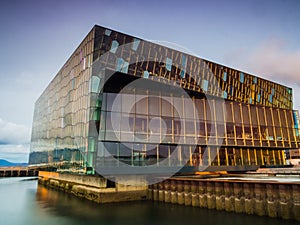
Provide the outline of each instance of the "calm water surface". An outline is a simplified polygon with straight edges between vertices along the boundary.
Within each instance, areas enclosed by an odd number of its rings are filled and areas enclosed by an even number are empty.
[[[100,205],[63,193],[54,190],[50,190],[38,185],[36,180],[29,180],[29,178],[0,178],[0,197],[1,201],[0,208],[0,225],[77,225],[81,224],[88,225],[92,224],[111,225],[143,224],[148,225],[153,225],[157,224],[164,225],[183,225],[190,225],[194,224],[205,225],[277,225],[296,225],[297,222],[241,214],[237,214],[197,208],[160,203],[143,202],[123,203],[110,204]]]

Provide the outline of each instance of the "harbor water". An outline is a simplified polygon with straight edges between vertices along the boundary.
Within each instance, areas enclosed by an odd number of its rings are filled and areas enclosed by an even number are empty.
[[[106,204],[101,205],[55,190],[46,188],[38,184],[36,178],[0,178],[0,196],[1,200],[0,209],[0,216],[1,214],[0,224],[7,225],[71,225],[94,225],[98,224],[105,225],[117,225],[138,224],[153,225],[158,224],[165,225],[169,224],[176,225],[186,224],[213,225],[272,225],[294,225],[298,222],[288,220],[274,219],[267,217],[262,217],[251,215],[231,213],[220,211],[176,205],[148,201]]]

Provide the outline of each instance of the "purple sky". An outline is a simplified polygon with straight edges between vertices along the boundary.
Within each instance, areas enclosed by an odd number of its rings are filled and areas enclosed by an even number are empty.
[[[41,93],[93,26],[97,24],[149,40],[166,41],[186,48],[200,57],[238,69],[285,85],[293,88],[294,94],[295,109],[300,109],[300,45],[300,1],[255,0],[251,1],[172,1],[154,0],[142,2],[136,1],[118,1],[112,0],[92,1],[33,1],[12,0],[8,1],[0,1],[0,41],[1,51],[0,58],[1,62],[0,83],[0,157],[13,161],[27,161],[28,157],[31,127],[34,103]]]

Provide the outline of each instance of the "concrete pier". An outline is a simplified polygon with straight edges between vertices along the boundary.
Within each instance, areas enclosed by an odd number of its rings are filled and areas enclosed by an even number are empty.
[[[274,218],[291,219],[300,221],[300,182],[283,182],[263,180],[258,180],[218,179],[219,178],[204,179],[190,178],[187,177],[183,178],[170,178],[159,184],[149,186],[148,195],[149,199],[163,202],[189,206],[200,207],[219,210],[224,210],[230,212],[253,214],[261,216],[268,216]]]
[[[38,169],[34,168],[22,167],[0,167],[0,177],[25,177],[38,176]]]

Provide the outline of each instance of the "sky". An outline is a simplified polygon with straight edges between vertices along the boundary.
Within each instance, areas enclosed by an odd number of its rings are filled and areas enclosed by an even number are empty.
[[[39,96],[83,39],[95,24],[103,26],[151,41],[172,43],[171,46],[180,46],[202,58],[228,66],[293,88],[294,100],[294,108],[300,110],[300,1],[294,0],[229,0],[225,1],[207,0],[166,1],[162,0],[140,1],[92,0],[86,1],[72,0],[46,0],[42,1],[34,0],[2,0],[0,4],[0,45],[1,49],[0,60],[0,157],[15,162],[27,162],[29,153],[34,104]]]

